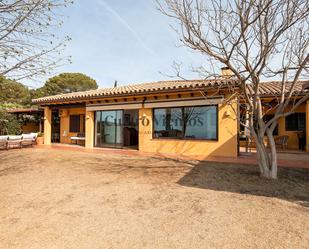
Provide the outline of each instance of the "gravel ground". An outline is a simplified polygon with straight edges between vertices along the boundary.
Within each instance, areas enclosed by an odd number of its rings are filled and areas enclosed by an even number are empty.
[[[0,248],[27,248],[75,248],[202,248],[309,248],[309,170],[284,169],[280,170],[280,179],[276,181],[269,181],[258,178],[257,168],[253,166],[236,165],[190,161],[178,161],[170,159],[130,156],[105,152],[95,152],[68,151],[40,148],[0,151]]]

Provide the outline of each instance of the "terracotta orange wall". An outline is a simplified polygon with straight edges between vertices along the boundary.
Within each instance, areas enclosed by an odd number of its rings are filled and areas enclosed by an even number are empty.
[[[152,136],[152,109],[139,109],[139,116],[140,120],[139,127],[139,150],[145,152],[150,152],[172,154],[179,154],[187,156],[198,156],[201,158],[205,158],[210,156],[214,156],[237,157],[237,122],[235,110],[236,110],[236,102],[233,103],[233,108],[229,105],[223,105],[221,103],[218,107],[218,141],[200,140],[190,140],[168,139],[153,139]],[[146,126],[142,125],[141,121],[144,116],[151,122]]]
[[[69,129],[70,115],[84,115],[86,111],[85,108],[68,108],[66,109],[62,109],[61,108],[60,113],[63,113],[60,118],[60,143],[71,143],[70,137],[75,136],[78,134],[76,133],[69,132]],[[84,123],[84,128],[85,126],[85,120],[82,120],[82,118],[80,124]]]
[[[50,145],[51,143],[51,131],[52,115],[52,111],[50,107],[44,107],[44,145]]]
[[[86,113],[85,120],[86,118],[85,125],[85,147],[88,148],[93,148],[94,146],[94,142],[95,124],[95,112],[93,111],[87,111]]]

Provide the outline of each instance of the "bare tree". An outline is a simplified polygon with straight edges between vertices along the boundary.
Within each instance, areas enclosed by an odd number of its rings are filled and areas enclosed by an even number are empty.
[[[61,15],[57,12],[60,7],[65,7],[72,2],[68,0],[8,0],[4,1],[0,1],[0,75],[16,79],[29,78],[39,75],[43,75],[49,72],[56,67],[69,58],[65,57],[61,54],[67,42],[71,38],[67,37],[57,37],[55,34],[62,24]]]
[[[273,133],[279,118],[289,115],[295,111],[308,97],[309,93],[299,96],[297,89],[297,83],[307,72],[309,60],[309,0],[303,0],[176,0],[158,0],[159,10],[176,21],[176,30],[179,35],[182,44],[204,55],[206,59],[211,61],[213,65],[224,65],[231,69],[238,82],[237,88],[233,89],[240,100],[246,103],[248,115],[247,116],[248,121],[241,124],[248,127],[256,143],[259,167],[262,177],[277,179],[277,153]],[[264,116],[269,110],[262,103],[261,89],[262,80],[277,79],[279,83],[280,93],[276,99],[276,104],[271,106],[275,115],[269,120],[264,122]],[[264,143],[265,135],[268,139],[270,147],[270,153]]]

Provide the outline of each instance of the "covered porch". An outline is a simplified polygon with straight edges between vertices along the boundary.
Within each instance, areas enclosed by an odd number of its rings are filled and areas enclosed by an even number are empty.
[[[297,108],[296,112],[286,117],[279,118],[278,124],[274,132],[274,137],[276,142],[276,146],[279,153],[309,153],[309,100],[308,100]],[[240,154],[244,152],[248,153],[252,152],[255,153],[255,145],[253,140],[250,136],[246,135],[242,128],[240,129],[239,140],[239,152]],[[266,118],[272,118],[272,113],[268,114]],[[268,144],[268,140],[265,136],[264,140],[266,145]]]
[[[81,146],[87,146],[87,139],[91,139],[94,133],[89,132],[90,126],[93,126],[92,122],[88,122],[86,121],[92,118],[91,113],[86,114],[86,109],[85,104],[81,103],[77,104],[60,104],[56,105],[44,106],[44,145],[51,145],[52,143],[69,144],[75,144]]]

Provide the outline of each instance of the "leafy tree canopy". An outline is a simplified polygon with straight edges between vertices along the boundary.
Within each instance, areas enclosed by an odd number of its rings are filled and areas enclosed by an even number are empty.
[[[11,104],[20,105],[30,105],[31,101],[30,92],[28,88],[22,84],[13,80],[8,79],[2,76],[0,76],[0,104],[13,103]]]
[[[80,73],[62,73],[47,80],[47,81],[44,86],[36,90],[33,94],[33,98],[37,98],[45,96],[55,95],[57,94],[68,93],[95,89],[99,88],[95,80],[84,74]]]

